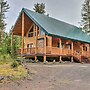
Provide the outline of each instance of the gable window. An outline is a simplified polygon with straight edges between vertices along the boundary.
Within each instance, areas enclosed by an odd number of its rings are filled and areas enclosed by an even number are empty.
[[[44,33],[41,29],[40,35],[44,35]]]
[[[34,35],[34,26],[32,26],[32,27],[28,33],[28,37],[33,37]]]

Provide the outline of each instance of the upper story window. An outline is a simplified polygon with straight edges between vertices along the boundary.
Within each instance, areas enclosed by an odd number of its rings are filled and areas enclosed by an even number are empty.
[[[36,36],[36,30],[37,28],[37,36],[44,35],[44,32],[42,30],[41,31],[39,27],[38,26],[36,29],[36,26],[34,30],[34,25],[33,25],[28,33],[28,37],[32,37]]]
[[[45,34],[41,29],[40,35],[44,35]]]
[[[34,26],[32,26],[32,27],[28,33],[28,37],[33,37],[34,35]]]

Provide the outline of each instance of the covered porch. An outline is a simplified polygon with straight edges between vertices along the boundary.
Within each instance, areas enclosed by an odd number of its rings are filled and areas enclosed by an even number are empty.
[[[57,38],[49,36],[44,36],[46,37],[42,37],[44,38],[42,42],[43,42],[41,46],[38,46],[38,43],[42,41],[38,40],[37,39],[37,43],[36,47],[26,48],[23,49],[23,55],[21,52],[22,49],[20,49],[16,52],[18,52],[18,54],[25,56],[30,55],[28,56],[33,56],[37,58],[38,55],[39,57],[39,55],[44,57],[45,55],[46,57],[50,56],[48,57],[52,56],[50,57],[55,56],[59,56],[61,60],[62,56],[67,56],[74,57],[81,61],[82,59],[82,57],[86,57],[89,58],[90,56],[89,54],[90,52],[89,44],[84,43],[80,42],[75,42],[70,40],[66,40],[59,38]],[[46,61],[46,58],[43,60]],[[39,39],[39,37],[36,38]]]

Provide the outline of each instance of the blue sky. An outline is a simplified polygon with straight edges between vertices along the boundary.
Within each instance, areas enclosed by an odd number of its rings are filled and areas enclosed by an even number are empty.
[[[10,32],[9,31],[12,25],[14,25],[17,18],[19,14],[19,13],[23,7],[26,8],[31,9],[29,10],[33,10],[33,7],[35,3],[45,3],[46,8],[46,12],[49,13],[50,17],[52,17],[60,20],[74,25],[79,27],[80,25],[79,23],[81,19],[81,11],[82,5],[84,1],[85,0],[7,0],[10,5],[10,9],[8,13],[6,15],[7,20],[6,18],[7,25],[6,28],[6,32]]]

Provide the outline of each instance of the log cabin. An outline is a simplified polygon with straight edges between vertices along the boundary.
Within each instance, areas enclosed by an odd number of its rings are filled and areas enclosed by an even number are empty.
[[[64,22],[53,18],[45,15],[34,12],[25,8],[23,8],[12,30],[12,45],[13,43],[13,35],[19,35],[22,39],[22,44],[20,49],[18,49],[18,55],[22,56],[23,57],[34,58],[35,61],[36,59],[41,57],[44,62],[50,58],[57,58],[57,60],[61,62],[61,61],[65,59],[62,58],[71,58],[69,59],[73,62],[75,60],[79,62],[85,61],[86,59],[89,60],[90,56],[90,36],[88,35],[79,28],[75,26]]]

